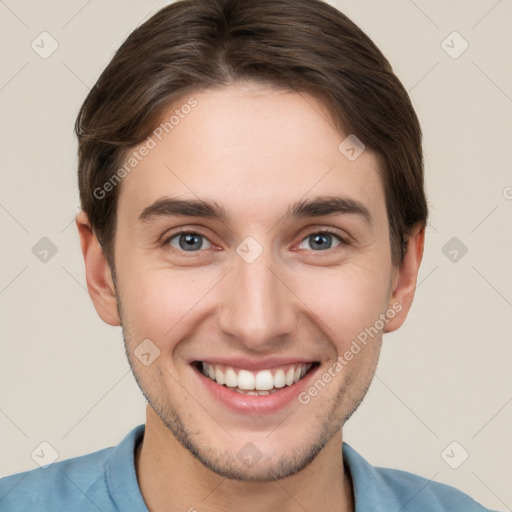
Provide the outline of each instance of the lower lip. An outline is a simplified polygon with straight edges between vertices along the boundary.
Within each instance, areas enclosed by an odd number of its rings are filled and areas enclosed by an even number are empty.
[[[200,372],[199,369],[193,366],[195,372],[217,402],[239,413],[259,415],[270,414],[278,411],[297,399],[297,397],[309,384],[319,367],[317,364],[303,378],[293,385],[280,388],[277,392],[267,395],[256,396],[243,394],[235,391],[225,386],[220,385]]]

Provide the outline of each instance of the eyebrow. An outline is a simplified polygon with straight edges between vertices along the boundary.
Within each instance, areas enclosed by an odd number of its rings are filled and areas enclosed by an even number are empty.
[[[156,201],[144,209],[138,218],[140,222],[148,222],[158,217],[176,217],[180,216],[195,217],[200,217],[217,220],[226,223],[230,221],[230,216],[222,206],[215,202],[196,199],[181,199],[166,197]],[[372,217],[367,207],[359,201],[347,197],[329,196],[320,196],[296,202],[289,206],[285,215],[281,220],[323,216],[339,214],[357,215],[363,218],[369,225],[373,224]]]

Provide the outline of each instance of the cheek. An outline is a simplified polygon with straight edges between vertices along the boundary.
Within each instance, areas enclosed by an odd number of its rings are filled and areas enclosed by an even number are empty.
[[[388,275],[375,269],[355,267],[335,270],[305,281],[301,296],[308,297],[305,302],[315,316],[321,320],[321,326],[325,329],[325,333],[337,346],[338,350],[345,350],[358,335],[366,329],[374,325],[387,306],[388,290]]]
[[[194,311],[200,307],[200,301],[211,287],[210,280],[198,275],[194,276],[190,271],[179,271],[164,269],[145,269],[126,266],[124,270],[125,275],[119,275],[119,281],[123,283],[121,291],[121,300],[123,311],[123,325],[131,334],[132,340],[148,338],[155,342],[163,350],[171,349],[170,343],[175,339],[179,339],[176,335],[183,324],[187,323],[187,315],[194,315]]]

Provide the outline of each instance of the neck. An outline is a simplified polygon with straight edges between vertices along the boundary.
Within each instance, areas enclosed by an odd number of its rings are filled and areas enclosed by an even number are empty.
[[[345,471],[342,456],[342,434],[340,429],[324,447],[314,460],[303,470],[286,478],[270,481],[241,481],[227,479],[216,474],[206,467],[181,445],[148,405],[146,425],[144,438],[136,450],[135,459],[136,472],[141,492],[149,510],[153,512],[167,512],[174,510],[209,512],[240,510],[248,512],[266,512],[270,510],[279,510],[283,512],[302,512],[306,510],[322,510],[326,512],[354,512],[352,485],[349,474]]]

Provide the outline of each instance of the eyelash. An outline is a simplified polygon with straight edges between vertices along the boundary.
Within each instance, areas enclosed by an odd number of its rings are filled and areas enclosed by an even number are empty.
[[[313,235],[320,234],[327,234],[332,235],[338,239],[340,243],[338,246],[328,249],[322,251],[320,250],[316,250],[312,249],[307,251],[317,253],[331,252],[342,246],[346,246],[349,245],[348,240],[340,235],[339,232],[329,228],[324,228],[324,229],[313,231],[301,239],[300,244],[304,241],[309,237]],[[205,234],[199,231],[193,230],[182,230],[178,231],[167,237],[165,239],[162,243],[162,246],[170,246],[170,241],[176,237],[183,234],[187,234],[200,236],[206,239],[211,243],[212,243]],[[190,256],[196,253],[202,252],[202,250],[194,251],[183,251],[178,249],[172,248],[172,250],[185,254],[189,252]]]

